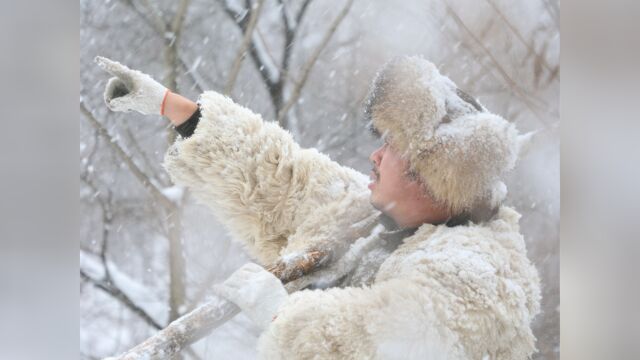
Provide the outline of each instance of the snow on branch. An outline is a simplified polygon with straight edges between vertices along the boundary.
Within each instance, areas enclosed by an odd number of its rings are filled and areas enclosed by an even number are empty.
[[[132,297],[142,298],[148,297],[149,291],[123,274],[111,263],[109,267],[109,276],[106,275],[106,268],[100,265],[98,261],[81,252],[81,264],[80,271],[81,277],[119,301],[148,324],[148,325],[157,329],[163,328],[158,321]],[[119,284],[126,284],[127,292],[120,288]],[[119,281],[114,280],[118,277]],[[133,297],[129,295],[133,293]]]
[[[332,264],[328,264],[331,254],[321,251],[312,251],[285,259],[281,259],[268,269],[282,281],[289,293],[301,290],[312,283],[319,282],[327,283],[336,281],[356,266],[363,254],[377,245],[381,241],[378,235],[383,228],[377,221],[377,214],[363,219],[354,229],[354,233],[360,236],[343,256]],[[187,346],[197,341],[208,334],[216,328],[232,318],[240,311],[238,307],[232,303],[218,297],[214,297],[206,303],[168,325],[166,328],[124,354],[110,360],[122,360],[163,359],[171,358]]]
[[[240,310],[235,304],[219,298],[216,298],[197,308],[191,312],[176,320],[158,333],[120,356],[116,358],[107,358],[113,360],[170,359],[187,346],[201,338],[217,327],[234,317]]]

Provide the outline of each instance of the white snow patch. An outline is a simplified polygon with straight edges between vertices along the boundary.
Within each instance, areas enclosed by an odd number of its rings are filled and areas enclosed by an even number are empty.
[[[184,188],[176,185],[177,186],[173,186],[162,189],[161,193],[171,201],[178,205],[182,202],[184,194]]]
[[[163,324],[167,322],[168,318],[167,304],[161,298],[147,287],[133,279],[128,275],[122,271],[112,261],[107,261],[110,274],[115,286],[128,296],[137,306],[143,309],[158,323]],[[80,252],[80,268],[93,278],[98,280],[104,277],[104,269],[99,259],[95,256]]]

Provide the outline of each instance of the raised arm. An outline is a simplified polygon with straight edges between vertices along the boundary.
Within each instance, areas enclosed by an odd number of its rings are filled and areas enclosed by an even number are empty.
[[[110,59],[98,56],[94,59],[100,67],[112,75],[105,88],[104,97],[105,102],[111,110],[119,112],[136,111],[145,115],[152,115],[156,114],[165,116],[177,127],[185,122],[196,112],[198,108],[196,103],[178,94],[172,92],[149,76],[139,71],[133,70],[124,65]]]
[[[174,183],[189,187],[200,202],[210,207],[230,230],[232,234],[246,245],[254,258],[264,265],[274,262],[292,234],[311,216],[327,204],[338,201],[366,189],[367,177],[349,168],[343,167],[313,149],[302,149],[293,140],[290,134],[275,123],[263,121],[260,116],[236,104],[227,97],[215,92],[204,92],[198,101],[201,114],[198,124],[193,135],[185,139],[178,139],[166,154],[164,164]]]
[[[276,261],[291,235],[318,210],[333,202],[342,201],[347,197],[367,190],[367,177],[349,168],[341,166],[314,149],[301,149],[288,132],[275,123],[263,121],[260,115],[234,103],[230,98],[212,91],[201,95],[197,104],[168,90],[145,74],[104,58],[97,58],[98,64],[115,76],[109,81],[105,94],[105,102],[114,111],[133,111],[167,116],[178,129],[192,124],[190,131],[177,139],[165,155],[164,166],[175,184],[188,187],[199,202],[210,207],[234,237],[245,244],[253,258],[263,265],[268,265]]]

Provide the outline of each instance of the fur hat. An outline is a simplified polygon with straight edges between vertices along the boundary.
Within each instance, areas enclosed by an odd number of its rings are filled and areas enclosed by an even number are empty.
[[[435,65],[419,56],[401,56],[393,59],[383,66],[374,79],[365,108],[366,117],[373,131],[384,138],[409,161],[412,171],[418,175],[427,189],[435,199],[447,205],[456,214],[472,210],[479,206],[498,206],[506,196],[506,186],[499,180],[503,174],[514,167],[520,148],[520,141],[515,126],[499,116],[491,113],[474,99],[459,89],[448,77],[441,75]]]

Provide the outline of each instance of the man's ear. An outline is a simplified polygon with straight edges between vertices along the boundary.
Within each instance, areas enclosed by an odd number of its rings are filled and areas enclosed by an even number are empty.
[[[410,168],[408,168],[404,173],[405,178],[412,182],[417,182],[424,187],[424,183],[423,185],[422,182],[418,173]]]

